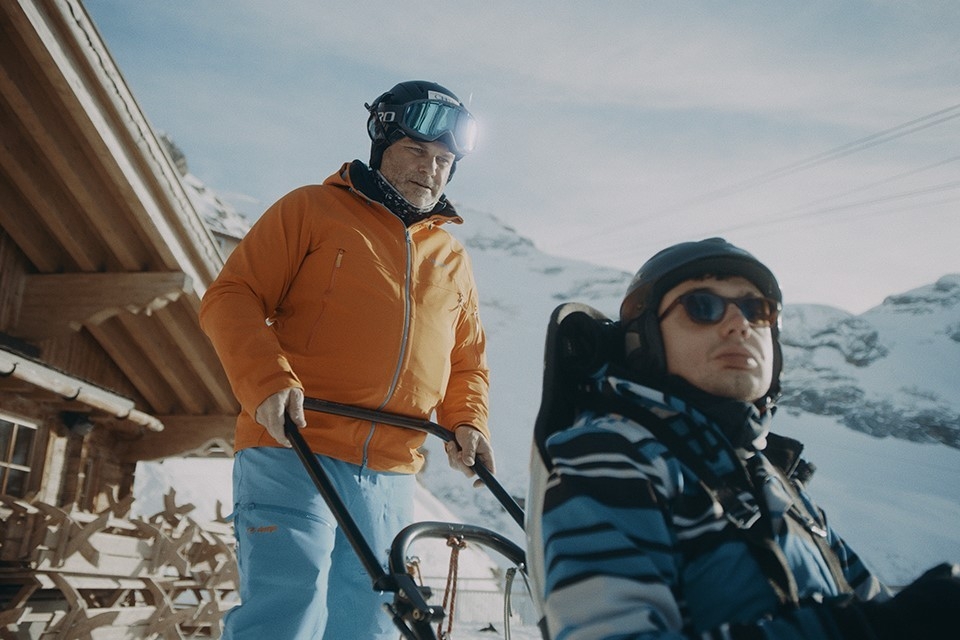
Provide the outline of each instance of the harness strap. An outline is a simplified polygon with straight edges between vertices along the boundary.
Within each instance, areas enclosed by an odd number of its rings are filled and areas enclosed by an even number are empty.
[[[802,511],[797,505],[804,503],[793,480],[789,478],[778,468],[774,466],[775,471],[790,494],[792,504],[785,515],[789,516],[788,527],[791,520],[804,531],[816,546],[825,562],[838,588],[841,593],[854,593],[853,589],[846,578],[838,557],[829,544],[827,538],[826,523],[818,516],[805,507]]]
[[[688,440],[676,432],[668,422],[647,409],[630,402],[608,390],[598,392],[586,392],[581,405],[605,412],[617,413],[646,427],[667,447],[680,462],[695,473],[703,490],[723,507],[725,515],[748,548],[762,570],[781,605],[792,607],[798,606],[799,598],[795,579],[783,552],[773,538],[770,515],[757,502],[752,480],[739,457],[734,454],[734,459],[741,472],[741,483],[749,489],[738,491],[726,479],[721,477],[707,464],[702,455],[692,449]]]

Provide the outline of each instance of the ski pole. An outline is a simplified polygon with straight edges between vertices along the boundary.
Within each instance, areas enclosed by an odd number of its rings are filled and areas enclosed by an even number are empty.
[[[445,442],[454,440],[453,432],[436,423],[399,414],[359,407],[310,397],[305,397],[303,405],[303,409],[386,424],[421,431],[438,437]],[[524,528],[524,513],[521,508],[483,463],[477,459],[471,468],[490,490],[504,508],[520,527]]]

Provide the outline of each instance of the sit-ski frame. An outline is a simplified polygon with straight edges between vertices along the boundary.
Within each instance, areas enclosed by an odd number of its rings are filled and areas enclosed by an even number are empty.
[[[287,415],[284,431],[307,471],[372,580],[372,588],[377,591],[394,593],[394,601],[383,605],[406,640],[437,640],[432,625],[440,622],[446,616],[442,607],[427,604],[422,591],[405,568],[406,550],[416,539],[457,537],[466,541],[473,541],[491,547],[525,571],[525,552],[514,543],[497,533],[482,527],[462,524],[431,522],[415,523],[401,530],[394,539],[389,558],[390,574],[385,571],[356,524],[315,455],[310,450],[299,429]],[[422,431],[437,436],[445,442],[455,440],[452,432],[430,421],[308,397],[304,399],[304,409]],[[522,509],[484,465],[478,460],[471,468],[490,490],[515,521],[523,528],[525,518]]]

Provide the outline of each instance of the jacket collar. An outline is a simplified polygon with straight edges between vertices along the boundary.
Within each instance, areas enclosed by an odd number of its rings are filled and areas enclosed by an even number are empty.
[[[754,451],[762,451],[765,457],[788,476],[807,483],[817,467],[800,457],[805,446],[799,441],[770,431],[775,406],[763,411],[753,404],[722,398],[706,393],[677,376],[669,376],[662,385],[663,390],[643,385],[631,380],[629,375],[622,379],[613,373],[608,380],[619,395],[632,397],[634,401],[662,416],[666,414],[682,414],[704,428],[717,427],[741,458],[751,457]]]
[[[771,425],[773,410],[761,411],[754,404],[716,396],[703,391],[678,376],[667,376],[658,389],[628,380],[618,379],[614,387],[626,392],[648,405],[661,405],[657,409],[674,413],[682,413],[705,426],[713,423],[733,447],[744,454],[766,448]]]
[[[325,179],[324,184],[348,189],[357,193],[369,201],[376,202],[389,209],[384,202],[384,195],[374,179],[372,171],[366,164],[359,160],[354,161],[343,164],[338,172]],[[464,221],[448,198],[442,194],[440,199],[430,214],[424,219],[417,222],[411,226],[418,226],[425,223],[430,224],[438,224],[449,223],[460,224]]]
[[[685,400],[689,404],[697,409],[716,423],[732,445],[738,449],[749,450],[763,449],[766,445],[766,437],[770,430],[770,425],[773,411],[769,410],[762,412],[752,403],[716,396],[700,389],[678,376],[667,376],[663,389],[669,394]]]

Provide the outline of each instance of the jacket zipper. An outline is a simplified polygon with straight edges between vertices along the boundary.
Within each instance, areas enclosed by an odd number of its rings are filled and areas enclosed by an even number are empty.
[[[404,225],[405,254],[404,305],[403,327],[398,358],[388,390],[377,410],[382,410],[392,397],[398,383],[408,344],[411,316],[412,301],[411,282],[413,254],[412,237],[409,228]],[[361,467],[366,467],[368,458],[369,446],[378,423],[372,422],[363,446],[363,451]],[[387,209],[388,214],[402,224],[404,223]],[[381,203],[375,203],[378,205],[386,209]]]

